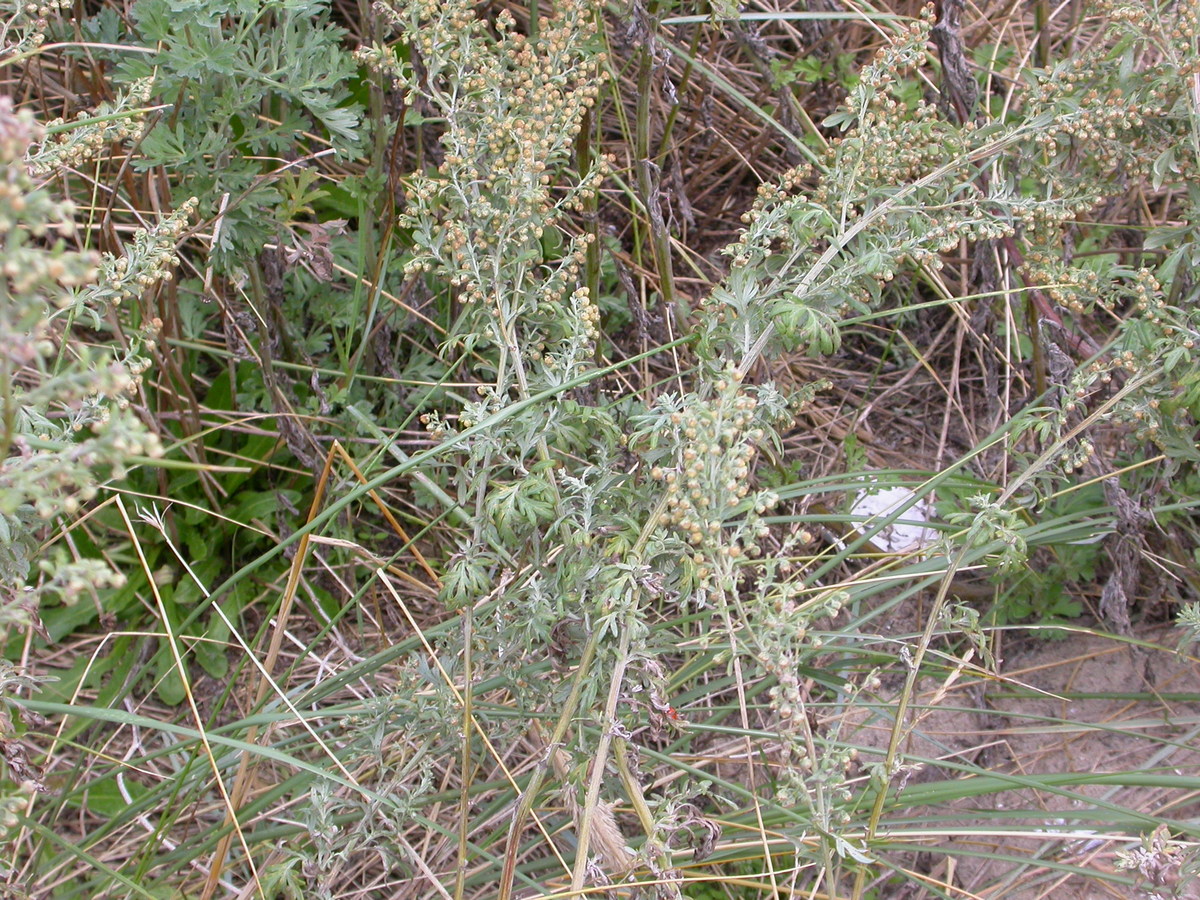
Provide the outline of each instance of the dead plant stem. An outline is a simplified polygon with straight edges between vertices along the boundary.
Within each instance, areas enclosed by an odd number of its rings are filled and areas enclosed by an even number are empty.
[[[582,892],[588,865],[588,852],[591,835],[591,826],[599,798],[601,785],[604,779],[609,749],[612,742],[616,725],[616,710],[627,664],[629,660],[630,638],[637,610],[636,603],[627,613],[622,627],[607,700],[602,719],[603,727],[591,766],[591,771],[584,803],[579,822],[576,854],[569,897],[574,897]]]

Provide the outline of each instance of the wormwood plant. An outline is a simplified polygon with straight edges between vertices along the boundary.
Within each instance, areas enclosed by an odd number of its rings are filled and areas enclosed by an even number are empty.
[[[1033,298],[1026,324],[1037,340],[1066,341],[1037,334],[1074,312],[1067,298],[1089,292],[1113,312],[1112,353],[1089,360],[1100,344],[1067,344],[1082,360],[1048,373],[1075,400],[1034,410],[1009,434],[1011,450],[1031,449],[1026,469],[994,498],[980,496],[930,559],[913,566],[912,583],[930,584],[969,561],[992,560],[1001,572],[1023,566],[1029,550],[1023,516],[1007,504],[1024,485],[1051,487],[1083,461],[1070,406],[1125,369],[1120,392],[1098,400],[1091,426],[1126,414],[1165,392],[1177,413],[1191,408],[1192,367],[1181,357],[1194,330],[1185,305],[1168,309],[1152,271],[1050,264],[1049,250],[1132,171],[1146,178],[1180,164],[1161,160],[1163,142],[1187,137],[1194,121],[1178,66],[1196,25],[1185,15],[1147,37],[1148,17],[1116,9],[1099,50],[1030,77],[1034,86],[1020,113],[1007,120],[977,119],[971,106],[915,99],[906,82],[927,65],[932,11],[902,30],[864,71],[842,111],[825,122],[844,131],[824,157],[761,189],[740,239],[727,251],[732,271],[698,311],[697,371],[688,390],[622,409],[590,406],[570,394],[593,377],[591,298],[577,285],[585,238],[568,239],[561,254],[549,252],[544,238],[595,189],[601,167],[568,179],[568,149],[596,87],[581,45],[585,11],[567,3],[523,37],[501,13],[493,42],[474,13],[454,4],[394,6],[389,16],[412,36],[410,58],[378,46],[363,57],[388,68],[442,130],[443,161],[435,173],[412,176],[404,221],[420,250],[409,270],[452,287],[463,306],[452,342],[476,353],[459,370],[480,382],[458,415],[429,415],[429,428],[462,449],[459,506],[468,513],[467,532],[447,571],[442,596],[456,607],[487,597],[489,618],[472,626],[480,642],[471,677],[501,676],[518,707],[560,711],[548,744],[566,741],[577,753],[564,771],[580,838],[572,885],[585,882],[590,836],[596,830],[601,870],[619,878],[631,863],[612,850],[606,762],[624,759],[637,705],[626,691],[674,643],[683,609],[710,609],[713,629],[695,644],[717,646],[735,684],[767,674],[776,684],[767,696],[785,749],[772,772],[769,820],[804,849],[798,853],[832,889],[861,866],[889,863],[870,846],[890,797],[909,771],[897,749],[907,726],[902,703],[888,751],[852,786],[855,753],[813,730],[797,673],[820,656],[860,667],[859,634],[813,635],[813,628],[880,588],[824,583],[828,567],[796,568],[785,562],[804,538],[785,540],[760,560],[776,495],[754,490],[754,470],[789,405],[772,386],[744,383],[762,358],[800,347],[819,357],[837,351],[846,322],[891,314],[897,280],[919,283],[942,299],[955,296],[942,275],[943,255],[965,243],[1003,252],[1023,279],[987,296]],[[670,882],[669,840],[640,796],[637,778],[619,765],[623,792],[646,836],[640,863]],[[563,623],[578,628],[578,660],[570,693],[524,668],[543,644],[562,647]],[[823,682],[849,705],[880,687],[869,670]],[[909,659],[909,693],[945,607],[945,591]],[[517,839],[549,765],[547,761],[524,789],[510,836]],[[1146,65],[1148,45],[1161,38],[1177,49]],[[751,708],[739,693],[732,713],[748,732]],[[1164,424],[1157,418],[1136,436],[1161,436]],[[485,729],[503,729],[503,722],[478,715]]]
[[[96,498],[101,480],[123,477],[131,462],[149,460],[162,452],[157,437],[142,425],[130,406],[147,364],[137,343],[122,349],[82,340],[71,328],[74,321],[101,330],[106,310],[170,274],[174,259],[174,244],[192,207],[187,205],[152,232],[138,233],[129,252],[120,257],[68,250],[63,239],[75,236],[74,206],[69,202],[54,200],[49,191],[35,186],[29,170],[49,166],[43,130],[26,111],[15,113],[6,97],[2,107],[4,181],[0,185],[6,301],[0,309],[0,400],[3,404],[3,429],[0,433],[0,579],[5,593],[3,608],[10,618],[20,610],[35,617],[40,598],[49,595],[73,602],[81,593],[120,583],[124,576],[96,559],[72,558],[60,548],[50,557],[37,552],[47,525],[62,516],[71,517]]]
[[[573,750],[557,770],[579,830],[580,848],[572,882],[583,884],[590,843],[611,878],[629,871],[630,861],[609,809],[615,794],[602,787],[610,751],[624,759],[623,743],[601,738],[598,750],[573,722],[579,714],[614,727],[630,713],[619,701],[627,677],[655,682],[651,634],[645,618],[648,605],[665,596],[676,609],[721,601],[737,580],[740,561],[757,554],[771,497],[754,492],[748,479],[755,453],[786,404],[771,388],[743,387],[741,373],[730,370],[696,393],[663,395],[654,407],[627,411],[595,405],[587,384],[599,377],[595,361],[598,311],[580,275],[590,235],[569,235],[566,218],[589,202],[606,170],[605,160],[573,159],[573,146],[600,88],[603,59],[588,37],[596,12],[584,3],[566,2],[524,36],[503,10],[494,22],[495,39],[467,3],[391,5],[383,13],[410,38],[408,59],[389,46],[364,50],[361,57],[388,70],[406,88],[409,102],[440,127],[443,160],[435,172],[412,175],[401,225],[410,228],[417,251],[408,269],[437,288],[448,283],[462,309],[444,351],[460,347],[470,352],[459,366],[463,379],[479,383],[459,412],[427,415],[429,432],[463,448],[456,454],[458,505],[469,514],[460,545],[445,573],[442,596],[452,607],[473,606],[488,596],[488,615],[471,625],[481,653],[474,658],[471,679],[500,678],[520,710],[558,710],[547,742]],[[540,653],[573,632],[579,637],[567,656],[580,658],[569,687],[536,675]],[[545,761],[527,785],[510,832],[501,896],[509,890],[524,823],[550,765]],[[663,872],[666,841],[643,804],[649,833],[644,863]],[[477,713],[491,739],[511,729],[506,717]],[[640,787],[629,780],[622,793],[640,797]]]
[[[1077,471],[1098,472],[1093,444],[1080,434],[1085,426],[1130,424],[1133,441],[1153,440],[1165,454],[1167,474],[1195,461],[1196,377],[1193,349],[1197,332],[1193,303],[1171,304],[1168,294],[1191,296],[1190,277],[1165,290],[1160,270],[1114,264],[1103,258],[1072,264],[1067,236],[1087,212],[1125,187],[1127,174],[1151,182],[1168,170],[1186,173],[1195,160],[1178,161],[1178,148],[1192,145],[1197,114],[1183,75],[1194,63],[1197,22],[1194,8],[1170,12],[1112,7],[1107,36],[1086,52],[1045,72],[1033,72],[1029,101],[1011,121],[965,120],[922,100],[907,106],[899,85],[924,59],[929,15],[879,55],[851,92],[846,111],[826,121],[849,130],[821,163],[801,167],[761,190],[741,240],[731,248],[732,274],[706,301],[704,341],[748,366],[777,345],[824,356],[838,349],[843,322],[875,318],[896,298],[889,285],[906,273],[942,296],[953,296],[940,277],[942,255],[964,241],[1000,249],[1017,267],[1030,301],[1026,323],[1035,338],[1051,348],[1050,381],[1059,386],[1061,401],[1031,408],[1016,423],[1009,446],[1028,466],[1005,486],[1000,504],[981,495],[943,546],[951,572],[978,548],[1002,571],[1022,568],[1029,552],[1021,512],[1004,504],[1030,486],[1035,499],[1022,498],[1034,517],[1044,512],[1036,499],[1051,494]],[[829,793],[828,771],[810,758],[801,777],[816,810],[826,803],[856,804],[841,788]],[[1123,563],[1105,588],[1102,610],[1127,628],[1127,567]],[[895,749],[905,729],[902,704],[885,763],[870,770],[882,787],[907,779]],[[1100,341],[1071,338],[1070,315],[1085,333],[1101,308],[1112,326]],[[834,837],[833,851],[845,860],[882,862]],[[907,684],[912,688],[936,615],[917,648]],[[1192,242],[1187,235],[1167,258],[1172,273]],[[885,804],[880,792],[866,826],[870,838]],[[826,871],[833,878],[837,869],[826,856]]]
[[[1077,471],[1097,472],[1093,441],[1081,432],[1085,416],[1089,426],[1130,426],[1132,440],[1155,442],[1166,457],[1165,475],[1197,460],[1193,435],[1200,397],[1194,354],[1198,324],[1190,279],[1178,268],[1193,246],[1191,226],[1152,231],[1146,246],[1167,251],[1158,265],[1135,266],[1100,252],[1075,261],[1070,250],[1087,213],[1120,194],[1129,180],[1160,185],[1170,172],[1184,178],[1183,217],[1191,221],[1190,157],[1180,151],[1195,142],[1195,107],[1182,76],[1194,56],[1195,12],[1191,8],[1166,17],[1152,9],[1108,6],[1105,39],[1049,70],[1029,73],[1031,87],[1018,115],[997,119],[912,97],[904,86],[924,60],[931,13],[880,54],[850,93],[845,110],[825,121],[848,132],[832,143],[824,160],[787,172],[779,184],[762,186],[741,239],[729,249],[732,272],[706,300],[703,341],[749,365],[776,347],[801,348],[818,357],[838,351],[844,324],[883,319],[896,301],[895,280],[926,285],[934,296],[954,296],[941,274],[944,253],[972,244],[978,246],[977,283],[996,286],[995,259],[1008,260],[1000,288],[1022,292],[1014,319],[1026,321],[1037,385],[1054,384],[1049,407],[1036,406],[1021,414],[1007,447],[1016,454],[1057,446],[1054,459],[1031,465],[1026,485],[1035,499],[1049,496]],[[1095,338],[1089,333],[1099,311],[1107,331]]]
[[[566,3],[553,19],[540,22],[536,39],[515,32],[512,17],[504,11],[495,21],[498,37],[494,42],[468,3],[392,5],[380,8],[390,23],[412,37],[411,62],[404,62],[393,47],[374,47],[359,56],[385,69],[405,87],[409,101],[438,118],[444,159],[434,173],[415,173],[408,181],[402,225],[411,229],[415,252],[407,270],[453,288],[461,309],[446,350],[462,348],[474,354],[463,375],[479,384],[454,422],[435,414],[426,417],[428,430],[439,436],[454,426],[468,430],[513,402],[580,384],[592,368],[598,313],[587,289],[578,284],[587,238],[571,237],[550,251],[544,241],[561,229],[565,215],[587,200],[604,174],[602,163],[574,177],[568,171],[573,142],[598,91],[598,59],[584,36],[592,11],[582,3]],[[532,406],[507,419],[504,429],[471,443],[458,484],[458,503],[475,513],[473,527],[445,578],[445,597],[456,607],[485,591],[496,574],[497,553],[527,538],[535,541],[547,527],[566,528],[552,450],[585,450],[598,437],[609,455],[616,453],[618,435],[610,418],[561,396]]]
[[[148,363],[143,354],[156,338],[152,324],[123,346],[108,339],[108,312],[172,273],[176,241],[194,207],[190,203],[149,231],[139,231],[121,256],[72,250],[66,241],[76,239],[75,205],[55,199],[49,187],[36,184],[33,174],[54,171],[90,148],[112,142],[107,124],[84,124],[71,137],[50,138],[27,110],[14,111],[9,97],[0,99],[0,269],[4,281],[0,317],[0,623],[6,642],[13,625],[41,627],[40,613],[47,602],[69,605],[125,584],[125,573],[72,542],[67,532],[75,518],[96,505],[104,482],[123,479],[131,466],[155,462],[163,447],[132,410]],[[5,791],[3,824],[12,827],[28,792],[47,790],[17,737],[8,712],[0,718],[7,772],[18,792]],[[6,663],[1,688],[6,693],[36,689],[38,679],[19,673]],[[137,127],[120,129],[126,137]]]

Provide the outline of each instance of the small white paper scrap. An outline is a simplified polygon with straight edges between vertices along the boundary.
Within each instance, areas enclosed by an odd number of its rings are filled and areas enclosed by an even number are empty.
[[[931,521],[934,516],[933,503],[926,497],[913,504],[901,514],[898,520],[882,529],[872,537],[871,541],[880,550],[887,553],[897,553],[920,549],[934,542],[937,530],[918,523]],[[863,521],[855,522],[854,527],[862,534],[872,529],[879,519],[887,518],[899,508],[911,502],[916,494],[904,486],[887,488],[871,488],[858,492],[850,513],[857,517],[863,517]]]

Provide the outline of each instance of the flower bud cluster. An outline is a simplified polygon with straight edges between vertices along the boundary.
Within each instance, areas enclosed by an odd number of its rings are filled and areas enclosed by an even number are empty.
[[[592,0],[569,0],[554,7],[555,16],[539,18],[534,37],[520,33],[511,14],[503,9],[489,28],[469,1],[391,0],[384,13],[410,43],[411,64],[388,47],[369,48],[359,58],[384,70],[406,90],[409,102],[440,125],[441,160],[434,170],[415,173],[405,181],[406,207],[399,221],[412,232],[415,249],[404,269],[409,276],[432,275],[455,294],[465,313],[458,331],[485,337],[514,364],[499,369],[501,380],[513,376],[520,394],[529,393],[531,384],[560,384],[593,364],[600,316],[595,299],[579,282],[593,234],[563,238],[565,220],[593,200],[611,164],[602,157],[581,173],[571,172],[576,141],[603,85],[604,55],[591,45]],[[508,397],[510,385],[497,383],[497,394]],[[430,421],[435,431],[443,434],[444,423]]]
[[[102,479],[124,477],[132,458],[162,454],[158,437],[147,430],[129,406],[150,363],[131,345],[120,359],[103,347],[93,347],[75,337],[66,318],[55,320],[59,309],[84,296],[98,273],[98,256],[66,249],[63,238],[74,233],[74,205],[54,200],[47,189],[37,187],[27,165],[29,147],[43,134],[27,111],[14,112],[10,98],[0,96],[0,272],[7,302],[0,304],[0,381],[10,386],[10,427],[0,434],[0,520],[11,548],[36,546],[43,522],[62,514],[73,515],[96,497]],[[39,595],[50,590],[70,601],[83,591],[115,584],[120,577],[103,565],[45,561],[47,568],[38,579],[39,587],[22,595],[34,605]],[[0,552],[0,584],[7,590],[20,590],[30,573],[33,553]],[[160,271],[167,264],[156,238],[147,237],[132,254],[145,271]],[[171,222],[162,228],[173,244],[180,225]],[[10,611],[0,609],[0,621]]]
[[[46,249],[51,240],[74,234],[74,204],[54,200],[47,191],[38,189],[21,161],[29,144],[42,133],[26,110],[14,114],[11,98],[0,97],[0,269],[7,297],[28,297],[27,302],[9,302],[0,307],[0,322],[20,335],[20,339],[0,344],[0,356],[19,366],[30,364],[54,350],[46,342],[48,323],[44,320],[45,308],[41,300],[85,283],[95,276],[97,257],[93,254],[73,253],[66,250],[59,240]]]
[[[77,113],[75,127],[67,127],[66,120],[59,118],[50,121],[45,128],[52,133],[28,155],[28,165],[33,174],[41,176],[76,167],[98,157],[108,148],[138,141],[145,135],[146,123],[142,109],[149,101],[152,90],[152,79],[146,78],[133,82],[128,90],[118,95],[115,100],[102,103],[94,110],[82,110]]]
[[[58,598],[69,606],[87,593],[98,589],[123,587],[126,582],[124,574],[111,569],[99,559],[84,559],[72,560],[64,553],[56,553],[53,559],[42,559],[37,567],[48,578],[43,584],[44,591]]]
[[[1019,97],[1020,113],[1013,123],[945,122],[932,103],[907,99],[902,89],[905,72],[925,62],[931,17],[929,10],[892,45],[884,48],[850,93],[845,109],[826,120],[826,126],[841,125],[847,134],[831,142],[824,160],[787,171],[777,183],[763,186],[743,221],[747,226],[739,240],[725,251],[733,260],[729,284],[714,292],[705,306],[716,335],[737,346],[752,345],[768,322],[780,338],[794,336],[818,354],[837,348],[839,341],[823,324],[840,321],[852,309],[860,313],[884,301],[884,287],[907,267],[941,270],[944,254],[960,252],[963,244],[1023,237],[1030,248],[1024,271],[1027,284],[1044,283],[1050,299],[1070,312],[1086,312],[1103,289],[1096,271],[1053,260],[1063,245],[1063,231],[1119,186],[1140,180],[1189,182],[1197,177],[1197,155],[1182,149],[1191,146],[1195,99],[1191,94],[1200,14],[1193,9],[1161,18],[1151,5],[1108,4],[1110,34],[1042,75]],[[753,298],[739,284],[759,283]],[[981,176],[982,160],[993,161]]]
[[[140,229],[135,233],[132,245],[124,247],[125,253],[120,256],[105,254],[101,260],[96,282],[72,297],[64,295],[60,302],[62,308],[72,307],[78,310],[83,307],[103,313],[109,305],[119,306],[122,302],[140,297],[144,291],[163,282],[172,281],[178,261],[177,246],[199,204],[198,198],[190,198],[171,214],[148,229]]]
[[[1137,383],[1116,397],[1101,420],[1130,427],[1135,441],[1154,441],[1166,449],[1171,440],[1191,441],[1195,413],[1200,407],[1200,387],[1194,374],[1194,362],[1200,338],[1200,311],[1192,304],[1173,306],[1167,303],[1161,284],[1152,271],[1143,268],[1133,272],[1127,282],[1102,283],[1091,301],[1116,317],[1124,314],[1109,355],[1092,360],[1072,373],[1050,435],[1057,438],[1082,419],[1093,400],[1108,396],[1114,383],[1127,385],[1130,378],[1137,377]],[[1091,440],[1080,440],[1062,453],[1058,462],[1068,471],[1079,471],[1095,453]]]
[[[14,56],[40,47],[44,44],[46,33],[50,26],[50,19],[72,5],[71,0],[38,0],[38,2],[23,2],[19,1],[5,5],[4,47],[0,52],[4,56]]]
[[[1059,63],[1038,82],[1031,97],[1029,114],[1047,122],[1033,140],[1061,175],[1072,174],[1083,184],[1109,181],[1114,174],[1131,181],[1152,176],[1155,163],[1191,134],[1190,116],[1180,114],[1182,106],[1191,106],[1189,81],[1196,66],[1197,11],[1190,4],[1169,16],[1169,21],[1160,20],[1152,6],[1099,2],[1096,11],[1107,15],[1108,35]],[[1195,176],[1196,159],[1193,154],[1180,154],[1171,158],[1172,172],[1183,180]],[[1143,44],[1135,64],[1131,40]]]
[[[850,310],[862,311],[880,302],[884,288],[908,265],[940,270],[944,253],[957,250],[962,243],[1009,237],[1015,233],[1023,200],[1003,194],[989,196],[971,181],[976,170],[970,160],[985,137],[973,123],[958,125],[941,118],[935,106],[922,100],[910,106],[901,92],[904,73],[923,63],[934,12],[927,6],[920,18],[880,52],[851,92],[844,111],[826,122],[854,129],[831,142],[823,160],[787,171],[776,184],[764,185],[743,220],[747,227],[737,242],[724,251],[733,259],[730,287],[715,291],[705,310],[739,344],[755,342],[754,325],[744,319],[764,314],[786,345],[799,344],[817,356],[832,352],[839,346],[838,323]],[[752,299],[743,288],[746,282],[771,284],[770,297],[760,287]],[[830,256],[831,245],[844,250]]]
[[[424,69],[421,79],[409,66],[392,64],[396,54],[386,48],[374,48],[359,57],[383,65],[409,89],[410,100],[422,100],[442,116],[446,126],[440,140],[445,154],[435,173],[415,175],[407,185],[408,210],[402,221],[419,232],[418,241],[425,251],[408,263],[410,273],[440,269],[475,285],[465,293],[468,301],[488,296],[487,282],[495,280],[488,262],[499,250],[537,253],[538,243],[564,212],[581,208],[596,192],[608,169],[605,160],[582,175],[574,186],[558,185],[587,111],[594,106],[602,84],[603,54],[587,53],[584,36],[592,10],[584,0],[559,4],[554,19],[540,18],[536,39],[515,31],[512,15],[502,10],[494,24],[499,37],[492,38],[470,4],[462,0],[446,3],[419,1],[389,6],[389,17],[411,37]]]
[[[1192,142],[1194,99],[1191,88],[1193,74],[1197,69],[1197,13],[1192,3],[1164,18],[1150,5],[1098,2],[1097,13],[1107,16],[1107,33],[1040,76],[1027,99],[1025,116],[1040,123],[1024,144],[1021,177],[1041,186],[1040,190],[1070,199],[1075,215],[1084,214],[1112,193],[1114,187],[1148,180],[1156,190],[1166,180],[1190,183],[1198,176],[1196,153],[1179,151]],[[1062,218],[1028,222],[1029,228],[1041,234],[1030,242],[1050,254],[1061,251],[1061,226],[1069,220]],[[1067,297],[1064,305],[1074,310],[1087,302]]]
[[[451,434],[453,429],[451,425],[444,420],[440,413],[434,411],[420,415],[419,420],[425,430],[435,441],[439,441]]]
[[[1157,278],[1147,269],[1137,271],[1125,297],[1135,313],[1126,323],[1116,344],[1112,365],[1130,375],[1150,375],[1134,390],[1125,392],[1116,402],[1110,417],[1133,428],[1135,439],[1165,444],[1172,440],[1192,441],[1197,412],[1200,408],[1200,393],[1195,364],[1200,337],[1200,311],[1194,301],[1173,306],[1167,303]]]
[[[1197,179],[1200,160],[1192,148],[1195,110],[1194,80],[1200,69],[1196,38],[1200,37],[1200,9],[1190,3],[1166,13],[1152,5],[1099,0],[1095,12],[1106,17],[1108,33],[1041,76],[1032,89],[1028,115],[1045,123],[1032,138],[1023,176],[1047,191],[1073,196],[1072,208],[1077,216],[1130,184],[1149,182],[1156,190],[1168,184],[1188,185]],[[1091,399],[1111,396],[1105,385],[1126,385],[1101,419],[1127,426],[1136,440],[1154,440],[1166,451],[1193,443],[1194,415],[1200,404],[1194,361],[1200,323],[1193,298],[1169,306],[1153,272],[1105,264],[1093,255],[1086,265],[1074,265],[1063,251],[1065,217],[1025,219],[1023,236],[1028,247],[1021,272],[1027,284],[1039,284],[1058,308],[1078,318],[1103,308],[1106,322],[1116,323],[1108,338],[1111,352],[1074,370],[1056,421],[1049,423],[1055,437],[1084,416]],[[1058,459],[1067,470],[1078,470],[1095,452],[1090,442],[1080,439]],[[1167,261],[1162,269],[1173,275],[1176,264]]]
[[[1068,265],[1060,258],[1035,249],[1026,256],[1020,271],[1026,283],[1042,285],[1047,297],[1056,304],[1077,315],[1082,315],[1091,311],[1097,300],[1101,300],[1102,286],[1099,273],[1093,269]]]
[[[675,532],[692,547],[698,582],[703,586],[714,573],[715,562],[757,556],[762,551],[759,542],[769,532],[761,517],[778,502],[774,494],[753,490],[753,463],[768,433],[757,399],[742,388],[740,372],[730,368],[714,383],[715,395],[707,400],[691,394],[680,401],[666,396],[660,402],[652,443],[662,443],[662,450],[646,450],[643,455],[653,463],[649,475],[666,493],[666,507],[658,524]]]
[[[848,775],[857,758],[854,746],[836,746],[816,733],[815,723],[806,716],[806,697],[800,674],[807,659],[822,646],[820,638],[811,634],[812,625],[820,620],[836,618],[848,599],[845,591],[834,591],[803,602],[797,601],[798,588],[791,591],[780,590],[771,603],[761,605],[764,617],[754,630],[758,640],[757,656],[765,672],[776,681],[768,691],[768,698],[779,719],[775,727],[780,738],[779,774],[775,786],[776,801],[787,806],[805,808],[823,817],[822,825],[826,827],[844,823],[848,817],[835,805],[849,799]],[[857,686],[848,685],[852,693],[878,690],[878,675],[872,671]],[[816,791],[825,794],[821,802],[813,802]]]

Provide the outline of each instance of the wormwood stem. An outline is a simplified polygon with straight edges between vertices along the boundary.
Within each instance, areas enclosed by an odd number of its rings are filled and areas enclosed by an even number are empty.
[[[618,651],[602,721],[603,727],[591,766],[592,770],[578,827],[576,855],[569,897],[582,891],[587,868],[592,819],[598,803],[601,784],[604,777],[609,749],[613,740],[616,721],[616,709],[629,657],[630,637],[637,608],[635,604],[627,614],[621,628]]]
[[[669,232],[663,219],[661,201],[661,170],[656,160],[651,158],[650,102],[655,93],[652,87],[654,42],[657,28],[657,5],[653,4],[645,13],[649,34],[640,54],[638,74],[638,93],[636,128],[637,178],[639,195],[648,217],[651,250],[660,283],[659,287],[663,309],[674,310],[675,293]]]
[[[738,712],[746,746],[746,761],[749,783],[752,793],[757,786],[754,763],[756,752],[750,737],[751,727],[745,690],[745,680],[741,664],[741,655],[738,649],[737,629],[730,615],[729,598],[723,586],[718,594],[719,600],[718,607],[730,644],[731,659],[738,702]],[[758,833],[762,841],[763,858],[768,864],[768,873],[774,893],[779,894],[767,835],[767,829],[762,817],[761,803],[755,801],[754,811]],[[722,562],[724,573],[720,584],[737,584],[737,573],[726,557]]]
[[[649,844],[655,829],[653,814],[647,804],[644,796],[642,787],[635,776],[629,762],[628,743],[625,738],[616,738],[613,743],[613,752],[614,760],[631,806],[634,811]],[[670,854],[666,852],[657,852],[657,863],[664,872],[671,868]]]
[[[462,783],[459,814],[458,857],[454,891],[454,900],[463,900],[468,859],[470,796],[469,786],[471,774],[471,731],[473,716],[472,661],[473,625],[473,607],[469,604],[462,610],[463,642],[463,734],[461,752],[461,773]]]
[[[589,635],[573,681],[571,690],[548,743],[545,758],[538,763],[523,794],[519,801],[510,826],[499,887],[498,900],[511,900],[511,895],[521,832],[544,781],[556,748],[563,742],[575,713],[600,640],[600,631],[594,629]]]

